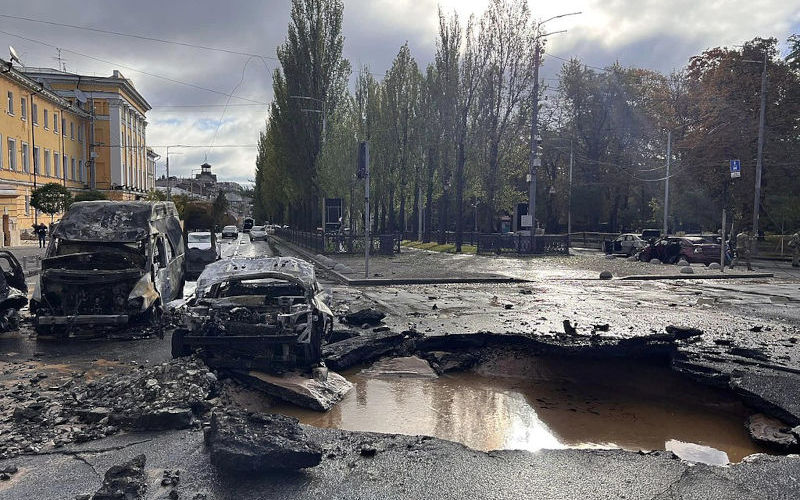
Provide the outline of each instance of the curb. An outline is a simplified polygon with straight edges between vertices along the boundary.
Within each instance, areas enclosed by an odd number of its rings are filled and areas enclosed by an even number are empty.
[[[697,275],[691,274],[665,275],[633,275],[617,278],[617,280],[660,280],[697,279],[711,279],[715,280],[724,279],[745,279],[770,278],[774,277],[774,273],[750,273],[748,274],[701,274]]]

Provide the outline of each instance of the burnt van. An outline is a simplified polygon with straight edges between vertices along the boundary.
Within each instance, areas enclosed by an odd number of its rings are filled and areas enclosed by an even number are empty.
[[[44,337],[63,338],[80,331],[93,331],[124,328],[131,323],[159,323],[165,304],[183,295],[185,264],[185,248],[180,220],[173,202],[117,201],[87,201],[72,204],[52,234],[31,301],[31,309],[37,334]]]

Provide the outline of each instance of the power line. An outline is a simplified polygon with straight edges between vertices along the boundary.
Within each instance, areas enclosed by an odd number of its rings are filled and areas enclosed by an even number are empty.
[[[239,55],[265,59],[278,60],[276,57],[267,56],[228,49],[208,46],[158,38],[135,34],[126,33],[83,26],[74,25],[44,20],[4,14],[0,14],[0,17],[5,18],[64,27],[101,33],[134,38],[162,43],[177,45],[188,47]]]
[[[185,82],[145,71],[115,62],[106,60],[61,47],[61,50],[75,54],[79,56],[83,57],[114,66],[117,66],[135,72],[174,83],[217,94],[266,106],[268,103],[255,100],[243,97],[236,96],[220,91]],[[58,49],[58,47],[49,43],[0,30],[1,33],[31,42]]]

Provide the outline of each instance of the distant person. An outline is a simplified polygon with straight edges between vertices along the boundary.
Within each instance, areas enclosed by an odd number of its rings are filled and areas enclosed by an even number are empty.
[[[39,225],[34,225],[35,231],[38,236],[39,248],[45,248],[46,244],[47,226],[42,223],[37,224]]]
[[[736,257],[732,265],[737,265],[741,258],[746,263],[748,271],[752,271],[751,256],[752,252],[753,238],[749,231],[741,231],[736,238]]]
[[[793,233],[788,245],[792,250],[792,267],[800,267],[800,231]]]

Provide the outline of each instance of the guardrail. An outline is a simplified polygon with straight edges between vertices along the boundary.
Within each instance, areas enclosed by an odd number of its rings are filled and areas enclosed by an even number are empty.
[[[364,235],[353,235],[334,233],[309,232],[290,229],[276,229],[274,235],[291,243],[321,254],[332,254],[363,253],[365,249],[365,240]],[[370,253],[389,255],[400,252],[400,246],[402,235],[398,234],[388,234],[370,235]]]

